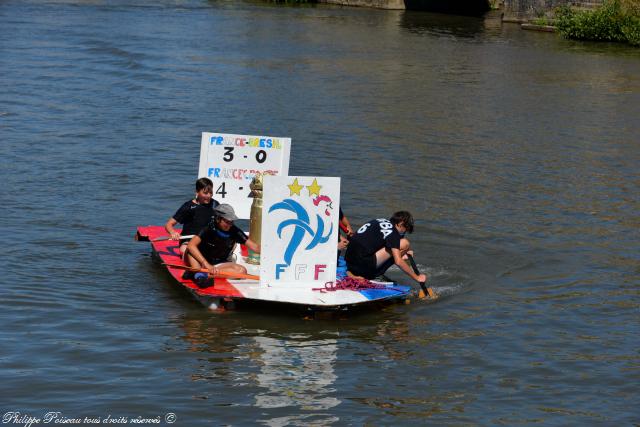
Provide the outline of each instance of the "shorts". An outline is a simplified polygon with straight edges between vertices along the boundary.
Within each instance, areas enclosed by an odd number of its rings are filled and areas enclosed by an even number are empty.
[[[208,263],[214,266],[223,263],[232,262],[232,260],[228,258],[211,258],[205,254],[203,254]]]
[[[375,253],[367,255],[361,246],[350,244],[347,248],[345,255],[345,260],[347,264],[347,270],[357,276],[361,276],[367,279],[373,279],[385,273],[390,266],[394,264],[393,258],[391,258],[379,267],[377,267],[377,261]]]

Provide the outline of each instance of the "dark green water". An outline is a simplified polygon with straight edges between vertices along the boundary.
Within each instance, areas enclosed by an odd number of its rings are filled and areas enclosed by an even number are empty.
[[[177,425],[509,425],[638,425],[640,289],[640,172],[640,50],[622,46],[566,42],[551,34],[525,32],[490,15],[484,19],[338,7],[288,7],[233,1],[11,1],[0,1],[0,64],[1,230],[6,239],[0,282],[0,408],[4,425],[21,425],[14,412],[44,420],[46,412],[60,412],[59,418],[131,421],[139,416]],[[151,261],[148,245],[132,241],[136,225],[162,224],[189,195],[196,176],[201,131],[292,137],[291,175],[341,176],[343,208],[355,226],[399,209],[410,209],[418,219],[413,241],[421,267],[444,297],[439,303],[398,306],[341,320],[308,320],[275,312],[208,312],[175,286],[160,266]]]

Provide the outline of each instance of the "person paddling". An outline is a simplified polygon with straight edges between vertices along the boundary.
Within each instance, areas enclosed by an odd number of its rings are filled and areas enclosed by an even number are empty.
[[[197,180],[195,184],[196,193],[194,199],[185,202],[165,224],[165,229],[169,234],[172,240],[179,240],[183,236],[195,235],[203,229],[210,222],[213,215],[213,209],[220,204],[212,197],[213,182],[208,178],[204,177]],[[180,251],[183,256],[185,253],[189,239],[182,239],[180,246]],[[173,227],[179,223],[183,224],[182,235]]]
[[[247,274],[246,268],[234,262],[232,258],[233,251],[237,243],[244,244],[252,251],[260,254],[260,244],[253,241],[239,228],[233,222],[238,219],[231,205],[221,204],[214,209],[214,216],[210,223],[195,236],[190,241],[187,247],[186,258],[189,265],[195,269],[205,268],[214,276],[220,271]],[[207,276],[197,272],[194,277],[199,285],[206,284],[210,286],[210,282],[206,283]]]
[[[409,240],[405,237],[405,233],[412,233],[414,228],[413,216],[408,211],[398,211],[389,219],[376,219],[368,222],[359,228],[351,238],[347,247],[345,257],[348,272],[353,276],[372,279],[385,273],[390,266],[395,264],[410,277],[419,283],[424,283],[427,279],[425,274],[416,274],[404,259],[409,255],[413,255]]]

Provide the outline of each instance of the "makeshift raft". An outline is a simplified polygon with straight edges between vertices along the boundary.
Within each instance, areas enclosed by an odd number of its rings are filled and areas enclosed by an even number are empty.
[[[302,283],[290,285],[277,285],[261,284],[259,280],[216,277],[212,287],[201,288],[193,280],[183,278],[186,266],[181,258],[179,249],[180,241],[168,240],[164,226],[151,226],[137,227],[136,240],[151,242],[153,253],[161,261],[178,284],[186,289],[199,301],[210,309],[229,308],[240,302],[281,303],[294,305],[300,308],[311,310],[345,310],[380,303],[405,302],[412,294],[412,288],[392,282],[368,281],[359,283],[354,280],[339,280],[334,283],[330,282],[321,287]],[[246,268],[248,273],[258,276],[260,266],[247,263],[247,252],[244,246],[238,244],[234,256],[236,262]]]

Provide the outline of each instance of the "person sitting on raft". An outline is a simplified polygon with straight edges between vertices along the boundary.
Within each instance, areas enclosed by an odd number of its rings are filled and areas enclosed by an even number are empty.
[[[250,239],[241,229],[234,225],[234,221],[238,219],[232,207],[228,204],[220,204],[214,210],[214,216],[210,223],[195,236],[190,241],[187,247],[186,260],[193,269],[208,269],[209,273],[214,275],[221,271],[246,274],[246,268],[234,262],[231,257],[236,244],[244,244],[252,251],[260,254],[260,245]]]
[[[210,222],[213,215],[213,209],[220,204],[212,197],[213,182],[208,178],[204,177],[197,180],[195,184],[196,193],[195,198],[184,203],[168,221],[165,225],[165,229],[169,234],[172,240],[180,240],[181,234],[173,227],[179,223],[183,224],[182,236],[194,235],[204,228]],[[182,239],[180,246],[180,253],[184,256],[189,239]]]
[[[385,273],[390,266],[395,264],[411,278],[420,283],[427,281],[426,274],[416,274],[404,260],[408,254],[413,255],[409,240],[405,237],[405,233],[412,233],[414,228],[414,221],[411,213],[404,211],[398,211],[389,219],[378,219],[370,221],[359,228],[350,240],[345,256],[348,271],[352,276],[372,279]]]

